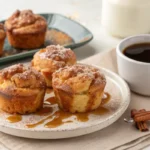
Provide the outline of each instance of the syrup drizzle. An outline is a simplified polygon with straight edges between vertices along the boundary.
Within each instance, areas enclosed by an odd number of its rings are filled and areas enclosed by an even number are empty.
[[[33,128],[39,125],[44,123],[46,120],[51,119],[52,119],[53,116],[51,115],[43,119],[36,123],[32,124],[27,124],[26,126],[29,128]]]
[[[55,98],[56,97],[51,97],[47,99],[46,102],[48,102],[53,105],[56,104],[57,104],[57,102]]]
[[[102,106],[107,103],[108,103],[111,97],[109,93],[103,93],[105,94],[102,100],[102,102],[101,106],[97,108],[97,109],[90,112],[84,113],[74,113],[74,114],[60,110],[57,111],[53,114],[52,115],[53,109],[52,107],[49,107],[49,105],[57,104],[55,97],[53,97],[49,98],[45,101],[51,103],[47,106],[46,106],[35,113],[35,115],[46,116],[48,116],[47,117],[43,119],[38,122],[31,124],[29,124],[25,125],[29,128],[33,128],[39,125],[44,124],[44,127],[49,128],[54,128],[62,125],[66,123],[71,123],[74,121],[69,119],[70,117],[75,116],[76,120],[78,120],[80,122],[85,122],[89,120],[89,115],[93,114],[94,115],[102,115],[107,113],[110,111],[106,108]],[[12,123],[16,122],[21,121],[22,117],[19,115],[8,116],[7,120]],[[64,120],[67,119],[66,121]],[[51,121],[48,121],[49,120]],[[49,122],[46,122],[47,121]]]
[[[111,95],[107,92],[105,92],[103,97],[102,100],[101,106],[102,106],[107,103],[108,103],[111,97]]]
[[[49,94],[53,92],[53,89],[51,88],[47,88],[46,91],[47,94]]]
[[[48,113],[52,113],[53,112],[53,108],[51,107],[46,106],[42,108],[37,112],[35,114],[37,115],[44,116],[48,114]]]
[[[11,123],[14,123],[18,122],[22,120],[22,116],[20,115],[13,115],[8,117],[7,116],[7,120]]]

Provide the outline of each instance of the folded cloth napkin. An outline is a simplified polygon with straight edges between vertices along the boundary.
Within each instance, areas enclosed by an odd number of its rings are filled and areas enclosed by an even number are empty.
[[[140,109],[144,108],[150,110],[150,97],[146,97],[138,95],[134,93],[131,93],[131,102],[129,107],[122,117],[117,121],[115,123],[104,129],[94,133],[78,137],[68,139],[54,140],[38,140],[28,139],[16,137],[9,135],[0,132],[0,150],[55,150],[76,150],[80,149],[85,150],[119,150],[123,150],[127,149],[132,150],[137,150],[142,149],[150,144],[150,132],[141,132],[136,129],[133,124],[129,124],[124,122],[123,120],[125,117],[128,118],[130,117],[130,110],[133,108]],[[81,62],[89,64],[93,64],[107,68],[117,73],[117,68],[116,55],[115,50],[111,50],[111,51],[98,54],[82,61]]]

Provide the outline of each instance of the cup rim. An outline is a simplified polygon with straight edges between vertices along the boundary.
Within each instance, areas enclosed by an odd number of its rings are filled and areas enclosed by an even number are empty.
[[[124,39],[118,44],[116,48],[117,54],[128,61],[130,61],[130,62],[143,65],[150,66],[150,63],[143,62],[132,59],[124,55],[120,49],[121,44],[125,42],[127,40],[132,39],[138,37],[150,37],[150,34],[140,34],[138,35],[130,36]]]

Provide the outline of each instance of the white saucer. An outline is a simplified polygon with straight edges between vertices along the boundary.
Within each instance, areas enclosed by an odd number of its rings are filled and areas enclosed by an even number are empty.
[[[46,128],[45,129],[44,124],[37,126],[34,128],[27,128],[26,126],[27,122],[33,123],[39,121],[39,117],[35,115],[24,115],[22,121],[15,123],[9,123],[6,118],[11,115],[3,112],[0,112],[0,131],[8,134],[17,136],[22,137],[38,139],[57,139],[73,137],[79,136],[91,133],[102,129],[110,125],[114,122],[124,113],[128,106],[130,102],[130,92],[128,86],[125,81],[116,74],[106,69],[96,66],[94,67],[96,67],[102,71],[105,75],[107,80],[107,86],[106,84],[105,92],[107,92],[111,94],[111,99],[104,107],[109,110],[109,112],[105,114],[101,115],[91,115],[89,116],[89,120],[86,122],[80,122],[76,121],[72,123],[66,124],[64,124],[58,127],[54,128]],[[47,94],[46,98],[51,95]]]

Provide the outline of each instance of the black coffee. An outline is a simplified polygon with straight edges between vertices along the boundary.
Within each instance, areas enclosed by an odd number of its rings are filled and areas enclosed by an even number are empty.
[[[130,46],[123,50],[124,55],[134,60],[143,62],[150,63],[150,43],[138,43],[140,44],[135,44]]]

